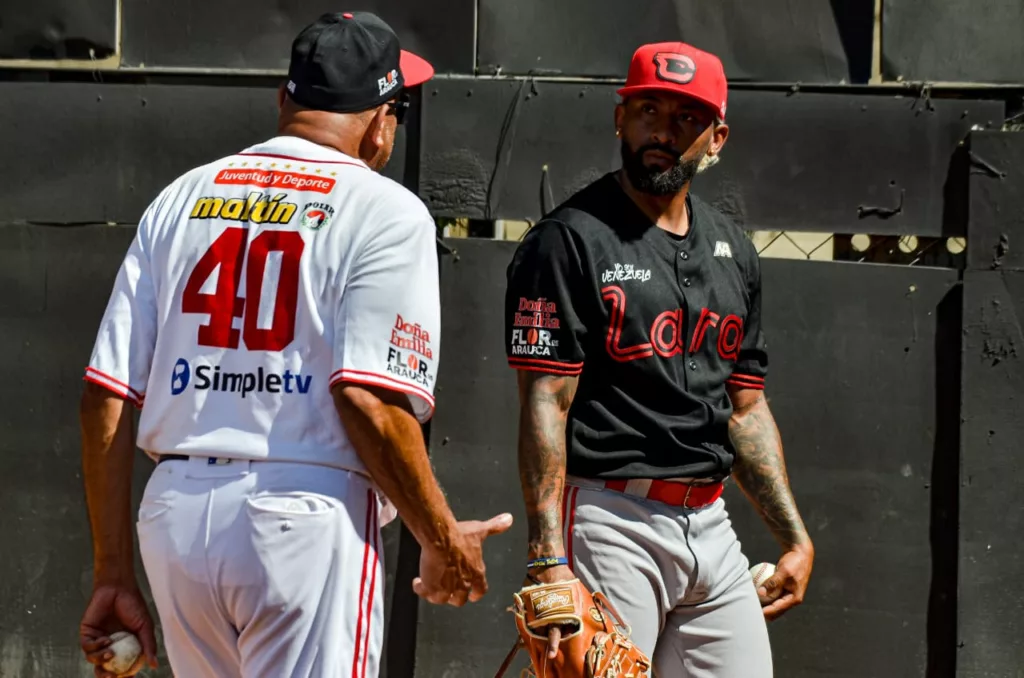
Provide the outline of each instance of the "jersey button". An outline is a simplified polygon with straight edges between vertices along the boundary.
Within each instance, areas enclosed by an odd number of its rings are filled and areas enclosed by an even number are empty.
[[[690,369],[695,371],[697,367],[697,363],[693,360],[691,359],[688,364]]]
[[[688,260],[688,254],[686,251],[682,251],[681,253],[680,251],[680,257],[684,260]]]
[[[691,282],[689,278],[685,278],[684,277],[683,284],[685,287],[689,287],[691,284]]]

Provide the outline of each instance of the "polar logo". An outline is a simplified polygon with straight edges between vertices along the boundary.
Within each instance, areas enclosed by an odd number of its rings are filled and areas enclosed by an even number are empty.
[[[171,387],[171,394],[174,396],[179,395],[184,392],[190,382],[191,370],[189,363],[184,359],[178,359],[172,372]]]
[[[656,74],[659,79],[680,84],[687,84],[694,79],[696,71],[696,65],[691,57],[682,54],[665,52],[659,52],[654,55],[654,61],[657,67]]]
[[[327,225],[334,214],[334,210],[332,206],[326,203],[312,202],[304,206],[300,222],[302,226],[314,230],[318,230]]]

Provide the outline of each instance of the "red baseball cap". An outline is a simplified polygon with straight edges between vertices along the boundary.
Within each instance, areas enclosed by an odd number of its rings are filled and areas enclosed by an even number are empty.
[[[681,42],[663,42],[641,46],[633,55],[625,86],[616,92],[623,97],[646,91],[662,91],[676,93],[696,100],[708,106],[724,121],[727,101],[727,82],[722,63],[716,56]]]

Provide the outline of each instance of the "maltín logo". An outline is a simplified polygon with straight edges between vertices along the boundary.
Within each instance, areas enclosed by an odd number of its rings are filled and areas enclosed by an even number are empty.
[[[192,382],[194,390],[209,390],[221,392],[239,393],[243,399],[250,393],[279,393],[304,395],[310,392],[312,375],[302,375],[287,370],[282,373],[271,372],[260,367],[254,372],[223,372],[220,367],[203,364],[196,365],[194,370],[187,360],[180,358],[176,362],[172,371],[171,384],[171,395],[176,396],[182,394]]]

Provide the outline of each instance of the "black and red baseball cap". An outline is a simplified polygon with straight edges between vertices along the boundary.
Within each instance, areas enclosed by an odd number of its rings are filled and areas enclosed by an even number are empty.
[[[300,32],[293,42],[286,88],[291,98],[302,107],[341,113],[357,112],[372,109],[394,98],[404,88],[419,85],[433,77],[434,69],[425,59],[401,49],[397,35],[385,21],[370,12],[326,13]]]
[[[727,104],[727,82],[722,62],[714,55],[682,42],[663,42],[641,46],[633,55],[625,86],[617,91],[623,98],[645,91],[662,91],[676,93],[696,100],[710,107],[720,119],[724,121]]]

